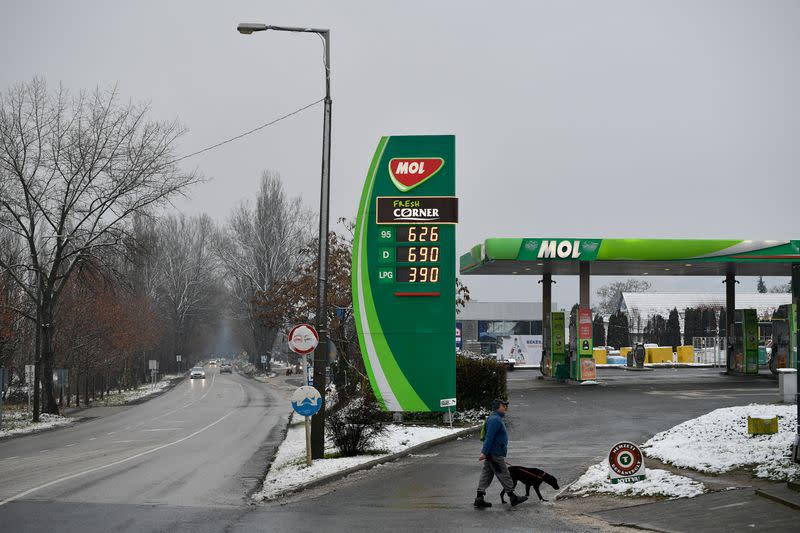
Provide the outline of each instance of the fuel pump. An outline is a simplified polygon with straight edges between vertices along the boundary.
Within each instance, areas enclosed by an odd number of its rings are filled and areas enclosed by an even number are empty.
[[[568,365],[570,378],[577,381],[591,380],[596,379],[596,366],[593,357],[592,318],[591,309],[587,307],[579,307],[576,311],[576,319],[570,328],[570,344]]]
[[[786,304],[779,307],[772,319],[772,352],[769,359],[769,367],[771,372],[777,376],[777,368],[797,368],[797,312],[795,304]]]
[[[564,312],[551,312],[550,317],[550,326],[549,339],[550,345],[548,348],[549,370],[549,375],[561,379],[567,379],[566,357],[564,331],[565,316]]]
[[[732,352],[732,356],[729,362],[728,371],[739,374],[758,374],[758,317],[755,309],[740,309],[735,311],[734,320],[734,328]]]

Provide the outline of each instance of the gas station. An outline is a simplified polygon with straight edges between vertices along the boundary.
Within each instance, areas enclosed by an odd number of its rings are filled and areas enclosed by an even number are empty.
[[[792,304],[784,309],[787,319],[776,319],[772,343],[779,351],[776,357],[782,367],[797,368],[797,308],[800,297],[800,241],[649,239],[500,238],[489,238],[460,257],[459,270],[461,275],[519,275],[538,276],[542,289],[543,342],[542,373],[547,376],[578,381],[594,379],[596,375],[593,355],[590,301],[590,279],[592,274],[603,276],[720,276],[726,285],[727,373],[745,375],[758,374],[758,317],[754,309],[736,309],[736,276],[791,276]],[[554,275],[579,275],[579,303],[575,331],[570,334],[576,340],[569,347],[564,331],[565,317],[563,312],[551,311],[551,288]]]
[[[387,411],[441,411],[455,404],[455,297],[456,273],[455,230],[458,220],[458,200],[455,196],[455,136],[434,136],[387,136],[380,139],[365,180],[355,227],[352,266],[352,288],[356,328],[367,374],[379,404]],[[725,285],[726,374],[755,375],[759,373],[759,318],[755,309],[736,309],[736,276],[791,276],[792,304],[784,305],[772,320],[773,359],[779,368],[797,368],[797,308],[800,297],[800,240],[779,241],[660,239],[489,238],[460,257],[457,271],[462,275],[523,275],[540,277],[543,327],[541,370],[546,377],[583,382],[597,378],[593,347],[590,276],[709,276],[722,278]],[[575,320],[567,339],[564,312],[552,311],[552,276],[579,275],[579,302]],[[639,343],[630,359],[641,365],[644,347]]]

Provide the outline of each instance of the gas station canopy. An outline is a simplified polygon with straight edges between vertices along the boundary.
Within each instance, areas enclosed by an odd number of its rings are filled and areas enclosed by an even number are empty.
[[[723,276],[732,274],[742,276],[788,276],[792,274],[792,263],[800,264],[800,240],[782,241],[656,239],[576,239],[554,238],[489,238],[460,257],[460,275],[491,275],[495,274],[516,275],[578,275],[581,263],[589,262],[592,275],[627,276],[676,275]]]

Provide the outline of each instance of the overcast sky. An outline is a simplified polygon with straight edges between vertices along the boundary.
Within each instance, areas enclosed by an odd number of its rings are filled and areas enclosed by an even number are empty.
[[[0,90],[38,75],[76,91],[117,84],[126,99],[150,101],[153,119],[179,119],[189,130],[179,148],[184,155],[240,133],[323,97],[322,42],[313,35],[266,32],[242,37],[234,28],[242,21],[331,28],[332,49],[333,134],[331,207],[333,217],[354,217],[368,164],[381,134],[455,134],[457,139],[457,188],[460,199],[459,254],[490,236],[591,238],[640,237],[800,239],[800,143],[800,1],[526,1],[522,2],[228,1],[4,1],[0,24]],[[317,209],[320,172],[322,109],[320,105],[242,140],[184,162],[209,178],[176,206],[186,213],[206,212],[222,223],[236,203],[255,194],[262,169],[280,172],[289,190]],[[486,300],[539,300],[542,292],[535,278],[465,277],[475,299]],[[654,289],[678,291],[723,291],[720,279],[653,278]],[[553,298],[565,307],[577,300],[577,280],[559,277]],[[755,291],[755,279],[745,278],[738,290]],[[609,278],[593,278],[594,289]]]

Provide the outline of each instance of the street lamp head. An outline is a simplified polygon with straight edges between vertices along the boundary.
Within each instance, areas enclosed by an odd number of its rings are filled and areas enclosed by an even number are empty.
[[[248,35],[258,31],[266,31],[268,28],[268,26],[264,24],[252,23],[240,23],[237,27],[238,32],[245,35]]]

